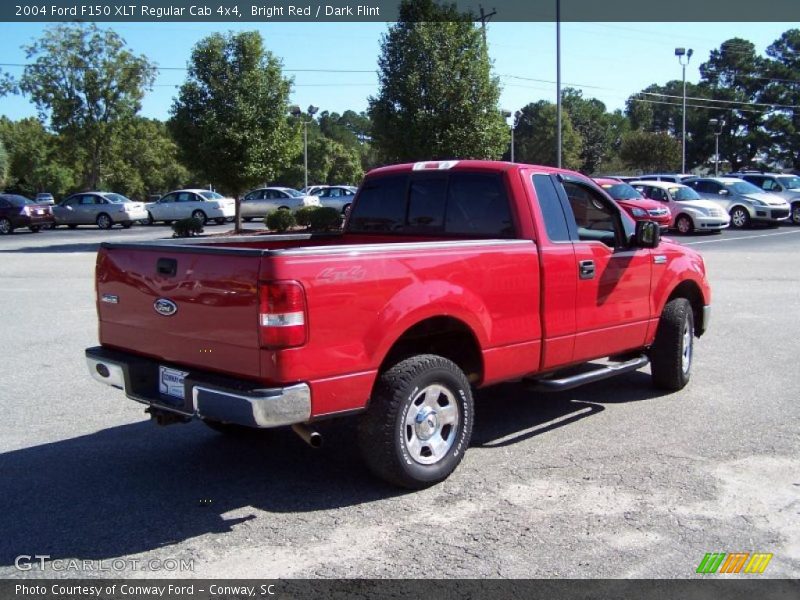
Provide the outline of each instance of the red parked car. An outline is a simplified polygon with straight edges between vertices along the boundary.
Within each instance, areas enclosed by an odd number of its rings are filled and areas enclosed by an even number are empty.
[[[36,233],[42,229],[52,227],[54,223],[54,217],[50,206],[46,204],[37,204],[32,200],[23,196],[14,194],[0,194],[0,234],[9,234],[18,228],[27,228]]]
[[[683,388],[691,376],[694,342],[708,327],[711,300],[702,257],[693,249],[662,239],[656,223],[634,220],[589,178],[567,170],[502,162],[457,160],[382,167],[369,173],[356,194],[343,233],[218,237],[138,243],[102,243],[95,267],[100,346],[85,350],[89,371],[97,381],[123,390],[161,425],[199,419],[217,431],[236,436],[244,428],[291,426],[308,444],[319,445],[322,435],[312,429],[316,420],[345,416],[358,419],[357,438],[365,462],[377,475],[397,485],[420,489],[443,480],[455,469],[468,449],[474,421],[473,389],[523,378],[540,390],[563,390],[650,365],[654,385],[674,392]]]
[[[595,178],[594,181],[601,187],[616,201],[637,221],[654,221],[659,225],[662,231],[667,231],[671,222],[671,212],[660,203],[646,198],[629,184],[618,179],[612,178]]]

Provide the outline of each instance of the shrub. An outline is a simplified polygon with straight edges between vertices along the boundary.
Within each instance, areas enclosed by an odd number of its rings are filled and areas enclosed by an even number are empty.
[[[342,215],[339,210],[332,207],[321,207],[314,211],[310,215],[310,226],[312,231],[330,231],[340,229],[342,225]]]
[[[279,209],[268,214],[266,218],[266,224],[269,229],[281,233],[285,232],[292,227],[296,225],[296,221],[294,216],[289,210],[283,209]]]
[[[173,233],[173,238],[179,238],[192,237],[201,233],[204,231],[202,222],[198,219],[190,217],[175,221],[172,225]]]
[[[312,214],[321,208],[317,206],[305,206],[295,211],[295,217],[296,221],[299,226],[308,227],[311,225]]]

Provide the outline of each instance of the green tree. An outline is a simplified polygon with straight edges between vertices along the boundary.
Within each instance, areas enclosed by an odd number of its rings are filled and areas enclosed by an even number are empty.
[[[190,179],[189,171],[178,161],[178,149],[168,132],[165,124],[160,121],[139,117],[127,121],[117,137],[112,160],[102,178],[103,186],[131,197],[146,200],[148,195],[165,192],[188,184]]]
[[[681,144],[666,132],[651,132],[636,130],[624,135],[620,150],[620,157],[629,168],[643,172],[675,171],[681,167]]]
[[[124,40],[112,30],[102,30],[93,24],[62,24],[49,28],[40,39],[25,48],[29,62],[18,81],[10,79],[5,91],[20,92],[30,97],[38,110],[42,121],[49,121],[51,129],[59,135],[62,146],[80,167],[79,176],[82,187],[96,188],[112,148],[119,124],[132,117],[139,110],[144,91],[151,86],[155,76],[155,67],[143,56],[136,56],[127,49]]]
[[[0,139],[0,189],[5,188],[9,169],[9,157],[1,138]]]
[[[499,79],[491,75],[491,63],[479,28],[474,25],[472,14],[458,12],[455,5],[438,5],[432,0],[402,0],[399,9],[399,19],[382,38],[382,52],[379,58],[379,93],[369,99],[369,115],[372,121],[371,137],[381,159],[387,162],[394,162],[450,158],[499,158],[508,145],[509,133],[498,106],[500,92]]]
[[[589,174],[595,173],[599,165],[610,154],[612,139],[611,123],[604,103],[594,98],[586,99],[580,90],[567,87],[562,92],[562,107],[568,113],[574,129],[580,134],[582,141],[580,156],[581,160],[580,171]]]
[[[62,157],[68,154],[63,149],[57,136],[47,131],[37,118],[28,118],[13,122],[4,117],[0,121],[0,138],[6,147],[8,155],[8,163],[7,186],[17,192],[27,195],[33,195],[39,192],[48,191],[58,197],[75,188],[74,168],[62,162]]]
[[[275,178],[297,153],[300,142],[299,130],[287,117],[291,80],[283,77],[280,61],[264,48],[263,39],[257,31],[236,33],[214,34],[200,41],[192,51],[187,80],[182,86],[171,110],[170,130],[179,146],[187,166],[237,197],[236,226],[240,228],[239,196],[250,187]]]
[[[552,166],[557,164],[556,140],[557,122],[557,110],[555,104],[543,100],[528,105],[523,108],[515,129],[515,159],[519,162]],[[581,155],[582,141],[580,135],[574,130],[569,113],[562,112],[562,167],[570,169],[579,169],[582,164]]]
[[[800,29],[790,29],[783,33],[780,38],[768,47],[766,52],[769,57],[765,65],[765,73],[766,78],[762,80],[763,86],[760,96],[761,102],[789,106],[800,106]],[[765,126],[771,141],[768,151],[769,158],[781,166],[800,171],[800,110],[781,107],[770,113]]]

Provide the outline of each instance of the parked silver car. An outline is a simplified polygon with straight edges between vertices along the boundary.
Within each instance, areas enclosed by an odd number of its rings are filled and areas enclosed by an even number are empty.
[[[216,192],[204,189],[185,189],[174,191],[166,194],[156,201],[145,204],[147,213],[145,217],[149,225],[159,221],[169,222],[190,217],[200,220],[204,224],[213,219],[218,225],[235,216],[235,199],[227,198]]]
[[[335,208],[345,214],[351,205],[357,189],[356,187],[348,186],[327,186],[317,193],[322,206]]]
[[[730,214],[732,228],[744,228],[749,226],[754,222],[762,222],[774,224],[788,219],[790,213],[789,204],[782,198],[773,194],[767,193],[750,183],[738,178],[728,177],[715,177],[711,178],[699,178],[686,181],[685,184],[693,188],[701,198],[712,200],[718,204]]]
[[[90,191],[73,194],[52,208],[55,219],[55,226],[66,225],[71,228],[75,228],[79,225],[95,224],[102,229],[109,229],[115,224],[119,224],[126,228],[130,227],[134,222],[148,217],[143,203],[135,202],[120,194],[109,192]]]
[[[51,193],[45,192],[41,192],[36,195],[35,199],[35,203],[39,205],[54,205],[55,201],[54,197]]]
[[[698,231],[713,231],[718,232],[729,226],[730,220],[729,214],[715,202],[701,198],[694,189],[686,185],[665,181],[634,181],[629,184],[649,199],[660,202],[670,210],[672,220],[670,226],[682,234],[687,234]]]
[[[279,187],[267,187],[250,191],[244,197],[241,203],[241,215],[246,222],[256,218],[263,218],[272,211],[280,209],[288,209],[294,212],[301,208],[308,206],[320,206],[320,201],[318,197],[313,195],[305,195],[298,191],[291,188]]]
[[[737,174],[730,175],[738,177],[762,189],[763,191],[780,196],[790,204],[791,220],[795,225],[800,225],[800,179],[797,175],[777,173],[758,173],[745,172]]]

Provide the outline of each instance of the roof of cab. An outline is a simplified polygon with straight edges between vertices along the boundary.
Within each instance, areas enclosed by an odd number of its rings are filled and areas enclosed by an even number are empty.
[[[469,170],[481,170],[499,172],[503,172],[514,169],[534,169],[538,172],[571,174],[584,178],[583,174],[573,171],[549,166],[514,163],[503,161],[479,160],[436,160],[407,163],[379,167],[369,171],[368,176],[383,175],[416,171]]]

